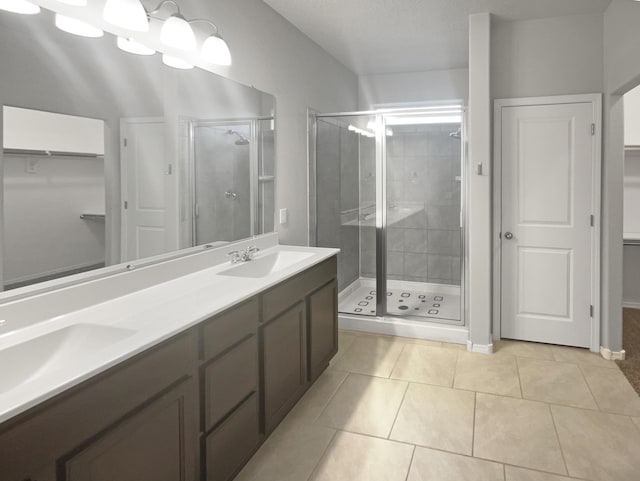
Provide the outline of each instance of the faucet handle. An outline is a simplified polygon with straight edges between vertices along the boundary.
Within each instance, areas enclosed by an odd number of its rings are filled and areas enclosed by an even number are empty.
[[[261,250],[256,246],[250,246],[248,247],[247,248],[247,252],[254,253],[255,253]]]
[[[239,262],[241,259],[241,254],[238,250],[234,250],[227,253],[228,258],[229,257],[231,257],[231,264]]]

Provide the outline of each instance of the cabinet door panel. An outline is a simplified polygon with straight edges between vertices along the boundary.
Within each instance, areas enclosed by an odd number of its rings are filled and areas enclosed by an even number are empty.
[[[264,385],[265,429],[266,433],[270,433],[276,425],[280,422],[306,389],[307,382],[306,341],[306,325],[305,304],[300,302],[265,325],[262,330],[263,342],[263,365]]]
[[[309,313],[309,349],[310,377],[312,382],[321,374],[337,351],[338,344],[337,293],[337,283],[334,281],[312,294],[309,300],[310,304]]]
[[[164,481],[195,481],[196,469],[197,426],[196,407],[196,385],[191,377],[150,404],[141,408],[107,431],[99,435],[78,453],[64,461],[64,481],[139,481],[143,480]]]

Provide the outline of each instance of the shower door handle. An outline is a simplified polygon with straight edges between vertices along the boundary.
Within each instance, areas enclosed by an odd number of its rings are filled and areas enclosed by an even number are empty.
[[[505,239],[510,240],[513,238],[513,234],[510,232],[506,232],[504,235]]]

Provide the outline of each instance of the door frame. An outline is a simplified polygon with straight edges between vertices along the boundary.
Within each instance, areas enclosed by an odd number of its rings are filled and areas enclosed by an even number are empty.
[[[501,240],[502,224],[502,134],[502,108],[512,107],[591,103],[595,130],[592,139],[593,155],[591,163],[592,173],[592,190],[591,207],[594,218],[591,234],[591,303],[593,307],[593,314],[591,318],[591,334],[590,351],[600,352],[601,300],[601,186],[602,154],[602,94],[581,94],[540,97],[494,99],[493,182],[493,236],[492,243],[493,257],[492,294],[493,318],[492,324],[493,340],[501,340],[502,260]]]

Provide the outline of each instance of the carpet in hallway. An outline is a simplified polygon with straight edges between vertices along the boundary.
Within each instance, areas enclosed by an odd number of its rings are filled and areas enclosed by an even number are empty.
[[[626,359],[623,361],[616,361],[622,371],[636,391],[640,396],[640,309],[629,309],[625,308],[623,311],[623,348],[626,352]]]

